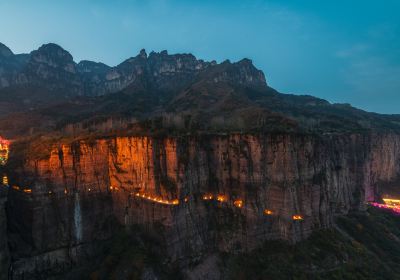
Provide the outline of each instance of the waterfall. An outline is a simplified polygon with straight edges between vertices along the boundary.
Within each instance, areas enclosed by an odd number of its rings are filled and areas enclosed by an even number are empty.
[[[82,223],[81,208],[80,204],[79,193],[77,192],[75,193],[74,208],[74,217],[75,235],[76,241],[79,243],[82,239]]]

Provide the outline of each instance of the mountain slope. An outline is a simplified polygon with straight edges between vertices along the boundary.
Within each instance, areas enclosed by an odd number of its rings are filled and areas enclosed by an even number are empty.
[[[11,137],[26,136],[29,127],[29,134],[57,131],[62,134],[66,127],[88,127],[112,120],[125,123],[123,126],[126,133],[158,131],[193,132],[255,132],[286,131],[307,133],[336,132],[356,132],[385,130],[400,131],[400,117],[396,115],[384,115],[366,112],[344,104],[332,104],[316,97],[282,94],[267,85],[264,74],[247,58],[235,63],[227,61],[221,63],[200,61],[190,54],[169,55],[165,50],[159,53],[151,52],[148,56],[144,49],[136,56],[128,59],[114,67],[90,61],[82,61],[77,64],[69,53],[56,44],[46,44],[27,55],[15,55],[5,46],[1,45],[0,75],[0,133]]]

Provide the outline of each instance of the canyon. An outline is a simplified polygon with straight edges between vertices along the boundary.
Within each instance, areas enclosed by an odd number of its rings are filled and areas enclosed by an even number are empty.
[[[352,219],[362,224],[358,215],[370,218],[369,202],[379,202],[383,195],[399,196],[397,188],[400,176],[400,116],[369,113],[345,104],[332,104],[325,100],[306,95],[281,94],[269,86],[263,73],[248,59],[220,62],[199,60],[190,54],[169,54],[165,51],[147,54],[145,50],[114,67],[91,61],[74,62],[72,55],[56,44],[46,44],[28,54],[16,54],[0,43],[0,135],[11,139],[1,156],[2,183],[0,189],[0,279],[73,279],[80,278],[105,279],[108,272],[116,279],[230,279],[229,260],[238,256],[251,256],[270,241],[282,240],[291,246],[306,243],[319,233],[328,238],[336,231],[331,243],[350,244],[351,249],[341,262],[330,258],[327,272],[338,270],[348,262],[347,256],[361,247],[349,233],[338,227],[338,219]],[[307,271],[318,270],[312,262]],[[342,241],[343,235],[351,241]]]

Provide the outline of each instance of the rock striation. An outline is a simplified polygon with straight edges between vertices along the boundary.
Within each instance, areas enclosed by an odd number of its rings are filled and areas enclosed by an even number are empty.
[[[22,169],[17,170],[21,190],[12,189],[9,197],[10,219],[10,239],[14,276],[19,277],[65,270],[92,252],[91,245],[112,235],[113,224],[120,224],[128,230],[135,225],[140,225],[159,237],[167,250],[171,263],[177,263],[183,268],[192,267],[218,252],[240,253],[250,251],[269,239],[284,239],[294,242],[307,238],[313,230],[333,227],[333,216],[355,210],[364,210],[366,202],[377,199],[380,182],[394,182],[399,179],[400,136],[393,134],[377,135],[373,134],[329,135],[318,136],[289,134],[237,135],[224,136],[186,136],[174,138],[122,137],[54,146],[48,159],[28,159]],[[20,191],[30,187],[31,192]]]

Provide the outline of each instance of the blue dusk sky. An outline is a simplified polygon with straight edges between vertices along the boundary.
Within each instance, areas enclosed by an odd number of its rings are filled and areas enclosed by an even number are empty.
[[[71,53],[77,62],[83,59],[100,61],[112,66],[131,56],[135,56],[141,49],[160,51],[165,49],[172,53],[192,53],[199,58],[221,62],[226,59],[237,61],[244,57],[252,59],[254,64],[265,73],[268,84],[283,93],[308,94],[323,98],[332,102],[347,103],[366,110],[384,113],[400,113],[400,0],[324,1],[299,0],[287,1],[201,0],[197,1],[161,0],[35,0],[0,0],[0,41],[17,53],[29,52],[44,43],[53,42],[60,45]]]

